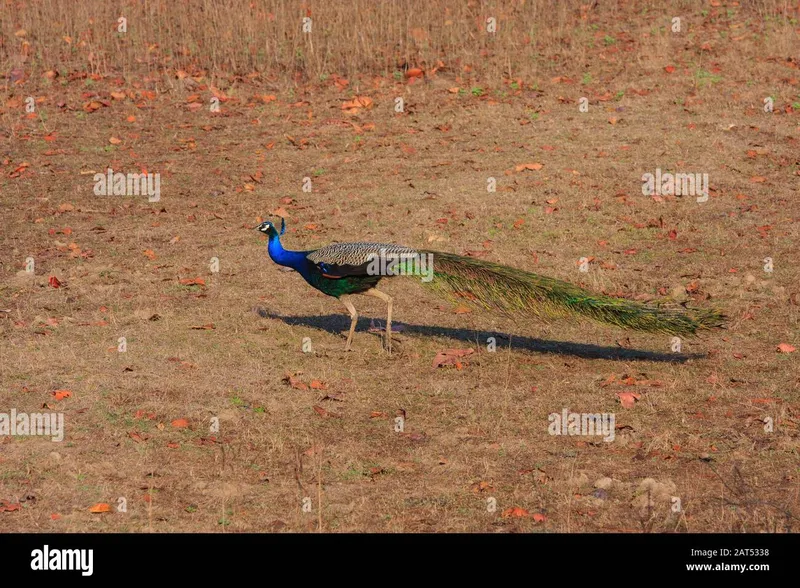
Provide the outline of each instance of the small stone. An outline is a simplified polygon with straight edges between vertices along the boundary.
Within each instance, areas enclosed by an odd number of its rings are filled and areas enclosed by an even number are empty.
[[[607,490],[613,485],[613,481],[610,477],[604,477],[597,480],[594,484],[594,488],[600,489]]]

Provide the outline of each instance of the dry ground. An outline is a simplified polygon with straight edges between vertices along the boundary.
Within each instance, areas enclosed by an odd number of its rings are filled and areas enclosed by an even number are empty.
[[[595,39],[577,73],[486,84],[446,68],[424,81],[365,76],[341,90],[330,80],[305,88],[260,79],[213,80],[224,99],[219,113],[208,112],[208,78],[36,77],[8,87],[0,115],[7,142],[1,146],[0,310],[0,412],[54,410],[65,414],[66,436],[61,444],[35,437],[0,437],[0,524],[0,531],[487,531],[492,532],[793,531],[798,523],[800,375],[795,354],[776,352],[780,343],[798,346],[798,161],[800,129],[797,62],[759,42],[709,35],[714,48],[701,51],[702,35],[643,46],[641,30],[622,21]],[[671,353],[669,338],[577,323],[510,319],[454,308],[405,278],[383,282],[395,299],[395,353],[387,358],[369,322],[383,323],[385,307],[372,297],[357,301],[362,315],[352,353],[343,352],[344,307],[270,261],[255,222],[281,208],[287,216],[286,248],[311,249],[333,241],[376,240],[475,255],[619,295],[719,307],[730,316],[728,329],[683,342],[682,353]],[[92,173],[107,169],[161,173],[161,199],[94,195]],[[616,440],[548,435],[548,414],[564,410],[616,414]],[[711,198],[642,196],[641,175],[655,170],[709,173]],[[438,350],[475,348],[460,369],[430,367]],[[346,114],[340,104],[356,95],[371,97],[373,107]],[[25,115],[27,95],[44,97],[32,118]],[[618,393],[638,393],[634,407],[622,407]],[[774,113],[762,111],[765,96],[775,96]],[[587,274],[577,269],[580,257],[593,257]],[[111,505],[106,515],[89,512],[98,502]],[[406,414],[404,432],[394,431],[394,418]],[[395,97],[405,98],[405,113],[393,112]],[[83,108],[94,99],[108,102],[91,113]],[[542,169],[515,171],[515,165],[536,162]],[[486,350],[490,335],[499,341],[496,353]],[[589,112],[577,110],[582,96],[589,97]],[[24,272],[27,257],[35,260],[34,274]],[[489,177],[497,180],[497,192],[486,192]]]

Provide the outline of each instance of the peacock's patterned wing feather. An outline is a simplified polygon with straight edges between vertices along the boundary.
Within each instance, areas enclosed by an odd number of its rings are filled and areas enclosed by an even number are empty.
[[[327,245],[307,255],[307,259],[316,266],[325,277],[338,278],[349,276],[365,276],[370,275],[370,265],[375,263],[375,259],[384,256],[412,255],[417,252],[413,249],[400,245],[380,243],[357,242],[353,243],[343,243]]]

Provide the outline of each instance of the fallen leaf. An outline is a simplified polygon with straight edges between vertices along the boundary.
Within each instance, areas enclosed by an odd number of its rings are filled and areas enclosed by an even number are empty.
[[[460,363],[458,358],[468,356],[474,353],[474,349],[471,348],[467,349],[446,349],[448,350],[438,352],[433,361],[432,367],[436,368],[451,365],[456,365]]]
[[[99,503],[89,508],[90,513],[107,513],[111,511],[110,505],[106,503]]]
[[[8,501],[0,498],[0,512],[11,512],[21,510],[21,503],[11,503]]]
[[[53,397],[54,396],[55,400],[59,401],[66,398],[70,398],[72,395],[72,391],[64,389],[60,389],[52,392]]]
[[[632,408],[635,404],[641,397],[641,395],[637,393],[633,392],[618,392],[617,395],[621,403],[624,408]]]
[[[543,168],[543,164],[539,163],[525,163],[523,164],[519,164],[515,166],[515,171],[520,172],[526,170],[530,170],[537,171]]]
[[[293,388],[301,390],[307,390],[308,386],[297,378],[290,374],[287,374],[282,381],[288,384]]]
[[[502,518],[519,518],[526,517],[530,516],[528,511],[519,507],[510,507],[502,512]]]
[[[315,412],[324,418],[343,418],[337,414],[315,405],[313,408]]]
[[[785,343],[782,343],[777,346],[777,351],[781,353],[791,353],[796,351],[795,347],[789,344]]]
[[[201,278],[188,278],[184,279],[180,279],[179,282],[182,285],[194,285],[205,286],[205,281]]]
[[[184,418],[179,418],[181,419],[176,419],[171,422],[171,425],[176,428],[184,428],[189,426],[189,422],[188,420]]]

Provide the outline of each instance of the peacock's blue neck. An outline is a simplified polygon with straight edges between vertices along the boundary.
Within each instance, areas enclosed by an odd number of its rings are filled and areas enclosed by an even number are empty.
[[[281,244],[279,236],[275,233],[269,235],[268,253],[273,261],[278,264],[283,266],[290,267],[301,273],[307,268],[307,252],[299,251],[292,251],[284,249]]]

